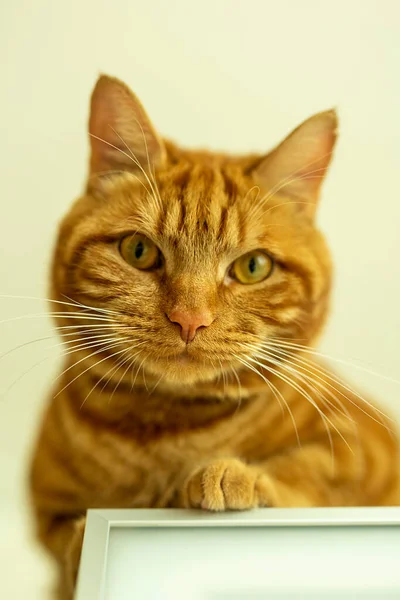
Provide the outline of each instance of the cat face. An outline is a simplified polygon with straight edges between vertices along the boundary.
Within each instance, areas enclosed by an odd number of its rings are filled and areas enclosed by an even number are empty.
[[[56,298],[68,297],[83,304],[82,320],[91,306],[104,312],[92,311],[88,327],[98,318],[96,333],[111,332],[116,345],[101,350],[118,361],[123,355],[127,368],[141,368],[149,374],[173,383],[190,383],[212,380],[224,373],[252,367],[254,356],[265,341],[280,338],[310,341],[319,333],[326,315],[330,288],[330,260],[324,241],[313,222],[320,185],[329,163],[335,138],[336,118],[332,111],[311,117],[268,156],[233,157],[217,154],[182,150],[158,137],[138,101],[124,85],[113,79],[101,77],[93,93],[90,124],[91,144],[91,166],[86,195],[77,201],[61,227],[54,264],[53,289]]]

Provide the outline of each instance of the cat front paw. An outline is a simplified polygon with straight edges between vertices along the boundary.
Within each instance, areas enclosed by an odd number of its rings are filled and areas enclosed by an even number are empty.
[[[261,506],[268,506],[265,490],[267,484],[266,477],[258,468],[248,465],[237,459],[230,458],[215,460],[195,471],[187,480],[184,492],[184,503],[186,507],[199,508],[211,511],[245,510]]]

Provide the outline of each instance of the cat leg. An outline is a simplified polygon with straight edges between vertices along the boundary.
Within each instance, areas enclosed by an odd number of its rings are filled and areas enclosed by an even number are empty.
[[[58,588],[56,595],[57,600],[72,600],[79,567],[80,558],[86,521],[86,516],[75,517],[59,516],[50,517],[38,514],[39,532],[39,537],[42,542],[50,551],[57,561],[60,573]]]

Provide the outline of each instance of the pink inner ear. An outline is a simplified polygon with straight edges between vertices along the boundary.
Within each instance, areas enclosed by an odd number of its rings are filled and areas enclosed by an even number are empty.
[[[91,171],[96,172],[113,169],[138,170],[137,161],[144,168],[148,167],[148,153],[150,161],[153,165],[158,164],[164,158],[164,150],[163,145],[154,130],[140,102],[124,84],[116,80],[106,77],[101,77],[97,83],[92,96],[89,126],[90,140],[92,152],[91,159]]]
[[[98,137],[103,138],[110,142],[115,141],[115,135],[113,131],[116,126],[116,116],[113,102],[111,102],[105,97],[98,95],[92,103],[89,130],[90,133]]]
[[[89,125],[90,142],[92,151],[91,162],[91,171],[97,172],[111,169],[118,165],[118,168],[129,167],[130,159],[123,153],[128,153],[122,141],[115,132],[118,131],[118,112],[125,112],[126,108],[122,105],[116,93],[115,86],[106,82],[102,84],[101,79],[97,85],[92,96],[90,120]]]
[[[334,111],[328,111],[316,115],[307,120],[295,130],[257,167],[255,175],[267,187],[283,195],[303,198],[307,202],[316,203],[321,185],[329,165],[336,137],[337,119]]]
[[[301,164],[299,171],[294,176],[304,178],[302,181],[309,188],[319,189],[322,181],[325,175],[330,162],[335,139],[332,131],[327,130],[322,132],[311,142],[309,148],[307,143],[304,144],[304,153],[297,162]],[[307,149],[312,151],[307,155]]]

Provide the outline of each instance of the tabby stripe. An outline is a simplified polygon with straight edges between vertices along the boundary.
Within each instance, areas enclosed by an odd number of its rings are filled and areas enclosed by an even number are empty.
[[[228,206],[231,207],[235,202],[237,198],[238,192],[238,188],[236,182],[228,175],[224,169],[221,169],[221,173],[223,180],[224,188],[224,192],[228,200]]]
[[[74,286],[69,286],[73,289],[76,289],[76,295],[79,295],[79,299],[84,299],[86,304],[89,304],[89,300],[102,300],[106,302],[118,299],[120,299],[120,293],[109,293],[105,294],[104,291],[100,290],[96,293],[94,292],[84,291]]]
[[[183,197],[180,199],[180,213],[177,225],[177,229],[180,233],[181,232],[185,225],[186,213],[186,206]]]
[[[83,238],[68,255],[63,257],[62,266],[64,267],[66,275],[66,284],[73,285],[73,277],[75,273],[77,265],[79,265],[84,254],[87,250],[89,246],[97,244],[107,244],[114,243],[117,239],[113,236],[102,234],[98,234]]]
[[[247,226],[245,217],[238,209],[237,212],[237,223],[238,231],[239,245],[243,244],[246,237]]]
[[[72,485],[78,487],[79,496],[82,496],[82,489],[86,490],[91,488],[93,484],[88,478],[88,472],[92,475],[93,482],[96,483],[99,474],[94,472],[94,469],[86,469],[89,462],[100,470],[102,476],[107,474],[107,471],[99,464],[93,460],[93,454],[87,452],[71,453],[64,453],[65,449],[70,449],[75,447],[74,439],[81,427],[82,417],[82,413],[77,415],[72,413],[70,403],[65,402],[67,396],[63,396],[57,401],[56,408],[54,415],[56,421],[55,428],[61,439],[65,440],[65,444],[53,443],[52,452],[55,457],[61,464],[61,470],[65,472],[70,476]],[[79,458],[79,462],[73,459],[76,457]],[[81,468],[84,461],[84,469]]]
[[[99,383],[95,389],[95,392],[99,393],[103,391],[107,393],[115,389],[115,393],[121,392],[126,393],[130,393],[131,391],[132,383],[124,378],[121,381],[121,374],[120,370],[128,368],[127,367],[128,362],[125,366],[122,366],[114,372],[111,370],[109,376],[105,377],[109,364],[107,368],[103,368],[103,372],[99,373],[95,373],[97,369],[92,369],[86,374],[85,383],[88,383],[88,386],[91,390],[98,382],[103,375],[104,379]],[[129,378],[129,369],[125,376]],[[138,367],[135,363],[131,368]],[[117,389],[115,386],[118,384]]]
[[[221,208],[220,219],[220,221],[218,227],[217,239],[219,240],[223,240],[225,236],[226,232],[228,215],[228,208],[225,206]]]
[[[86,281],[92,282],[98,285],[104,285],[106,286],[115,285],[116,282],[104,277],[90,273],[90,271],[83,271],[82,269],[79,273],[79,282]]]

